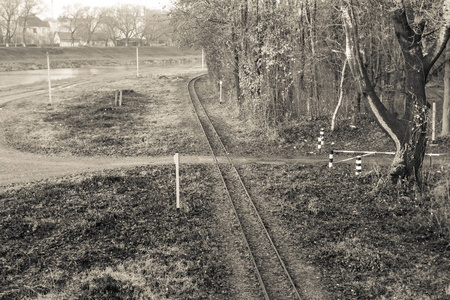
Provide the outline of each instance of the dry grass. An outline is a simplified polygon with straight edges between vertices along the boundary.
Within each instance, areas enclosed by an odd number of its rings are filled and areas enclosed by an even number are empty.
[[[4,108],[2,114],[6,116],[0,122],[3,129],[3,136],[8,145],[16,149],[29,152],[45,154],[72,155],[143,156],[155,156],[172,154],[176,152],[188,154],[202,154],[207,153],[200,129],[193,115],[187,92],[187,82],[199,69],[183,66],[167,68],[148,68],[142,70],[142,77],[136,78],[132,71],[127,74],[109,74],[100,78],[94,77],[89,82],[70,89],[56,91],[53,96],[53,105],[48,108],[46,96],[12,102]],[[113,107],[115,89],[128,89],[134,92],[123,95],[123,107]]]
[[[368,172],[359,177],[353,176],[353,167],[341,165],[332,170],[326,167],[296,165],[286,166],[251,165],[241,167],[241,171],[253,197],[276,218],[280,218],[283,225],[282,231],[290,232],[292,236],[291,243],[300,250],[297,255],[304,261],[313,265],[323,273],[322,282],[333,299],[449,299],[448,287],[450,283],[449,218],[449,172],[433,170],[433,181],[428,183],[429,191],[418,198],[414,191],[399,191],[388,182],[380,184],[380,171]],[[382,170],[383,177],[387,170]]]
[[[82,175],[26,185],[21,185],[0,194],[0,227],[2,231],[0,238],[0,299],[206,299],[210,298],[223,299],[227,293],[226,277],[229,271],[223,261],[220,242],[211,209],[211,201],[216,195],[210,179],[216,176],[213,168],[205,166],[184,166],[181,170],[183,175],[182,208],[179,212],[174,208],[174,170],[172,166],[147,167]]]
[[[112,48],[80,47],[56,48],[0,48],[0,55],[3,59],[0,63],[0,71],[39,69],[44,69],[47,67],[46,52],[50,54],[52,68],[62,68],[98,66],[135,64],[136,52],[135,47],[116,47]],[[155,63],[165,61],[190,61],[200,59],[200,54],[193,51],[181,50],[175,47],[139,47],[139,54],[140,60],[142,64]]]

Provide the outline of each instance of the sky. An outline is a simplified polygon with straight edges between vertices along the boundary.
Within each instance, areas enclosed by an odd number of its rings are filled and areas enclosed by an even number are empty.
[[[97,7],[113,6],[117,4],[131,4],[142,5],[152,9],[162,9],[165,7],[169,6],[172,1],[173,0],[110,0],[53,0],[53,17],[56,18],[60,15],[64,6],[79,3],[83,6],[88,6],[92,7],[99,6]],[[44,17],[52,17],[52,0],[43,0],[45,6],[44,9],[45,11],[40,15]]]

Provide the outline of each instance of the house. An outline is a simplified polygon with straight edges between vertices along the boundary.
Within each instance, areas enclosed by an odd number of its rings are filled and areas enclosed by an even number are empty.
[[[81,42],[81,38],[76,35],[74,36],[74,40],[72,40],[72,38],[71,34],[72,33],[59,31],[55,33],[54,37],[53,42],[55,45],[59,45],[61,47],[69,47],[78,46],[82,44]]]
[[[84,36],[81,41],[82,45],[86,46],[101,47],[110,47],[114,46],[114,45],[113,41],[109,38],[107,34],[103,33],[92,33],[89,44],[88,45],[86,33]]]
[[[51,30],[49,22],[41,20],[40,18],[34,15],[31,15],[26,18],[22,17],[18,19],[17,40],[18,43],[31,44],[37,45],[50,44],[51,42]]]
[[[135,38],[129,38],[128,41],[128,45],[127,44],[127,39],[125,38],[118,40],[117,41],[117,46],[131,46],[129,47],[133,46],[134,47],[139,45],[140,46],[146,46],[147,44],[145,37],[141,39]]]

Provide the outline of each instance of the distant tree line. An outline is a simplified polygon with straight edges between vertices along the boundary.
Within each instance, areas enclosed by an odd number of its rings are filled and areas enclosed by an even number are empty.
[[[155,43],[164,36],[167,37],[171,35],[171,30],[167,13],[159,10],[148,9],[147,7],[138,5],[122,5],[118,4],[110,7],[96,7],[84,6],[77,4],[74,4],[63,7],[62,15],[58,17],[54,31],[61,31],[70,33],[73,45],[77,37],[82,36],[88,46],[94,34],[100,33],[116,45],[118,40],[124,39],[124,45],[128,46],[130,41],[133,39],[139,44],[148,43]],[[27,22],[39,14],[43,13],[43,3],[39,0],[0,0],[0,39],[8,46],[16,40],[19,35],[24,47],[26,44],[26,36]]]
[[[117,41],[121,39],[125,41],[125,46],[129,46],[131,40],[136,39],[140,45],[145,42],[157,42],[162,36],[171,34],[171,30],[168,17],[164,11],[148,9],[146,6],[118,4],[119,5],[103,8],[75,5],[64,6],[62,15],[58,19],[61,29],[70,33],[74,41],[76,35],[85,35],[88,44],[94,33],[101,32],[104,34],[117,46]]]
[[[171,13],[176,39],[180,45],[205,49],[210,79],[215,82],[222,80],[232,96],[241,113],[246,115],[265,128],[273,128],[283,123],[297,120],[305,116],[311,119],[332,116],[341,89],[345,94],[340,116],[357,118],[361,112],[370,112],[397,145],[397,163],[393,168],[392,175],[395,180],[416,175],[421,166],[426,143],[424,135],[428,119],[427,114],[429,106],[425,96],[425,84],[436,75],[442,79],[445,60],[442,54],[450,34],[450,0],[416,0],[337,0],[229,0],[177,0]],[[347,63],[350,68],[343,68]]]

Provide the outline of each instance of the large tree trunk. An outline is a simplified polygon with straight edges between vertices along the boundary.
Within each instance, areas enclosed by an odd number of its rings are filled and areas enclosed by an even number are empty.
[[[346,37],[346,52],[351,71],[358,82],[362,93],[366,96],[371,111],[383,130],[388,134],[395,144],[396,148],[396,153],[392,164],[391,175],[393,182],[414,178],[418,183],[422,182],[420,173],[424,157],[427,142],[426,135],[428,104],[426,100],[425,89],[426,79],[431,67],[442,52],[442,42],[446,43],[449,37],[450,22],[444,22],[442,33],[433,48],[428,51],[429,55],[424,56],[422,49],[421,34],[414,31],[409,24],[406,16],[407,12],[405,7],[393,11],[393,20],[397,38],[405,60],[404,66],[406,78],[405,84],[406,98],[405,113],[402,119],[399,119],[384,106],[375,92],[367,71],[360,54],[357,27],[351,4],[344,0],[345,4],[342,8],[344,26]],[[446,4],[450,5],[450,0],[446,0]]]
[[[450,135],[450,41],[447,42],[446,51],[445,73],[444,76],[444,98],[442,118],[442,129],[441,134],[442,136],[446,136]]]
[[[24,20],[24,26],[22,32],[22,41],[23,47],[26,47],[26,20]]]

